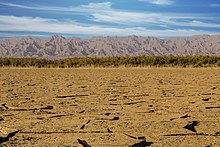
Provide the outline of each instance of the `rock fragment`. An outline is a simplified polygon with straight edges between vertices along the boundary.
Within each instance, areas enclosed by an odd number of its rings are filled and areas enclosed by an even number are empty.
[[[0,144],[5,142],[8,141],[9,141],[9,139],[16,135],[19,131],[17,130],[12,131],[12,129],[0,127]]]
[[[190,117],[187,113],[186,115],[180,116],[180,118],[186,118]]]
[[[194,122],[190,123],[183,127],[184,128],[194,132],[197,132],[195,128],[195,126],[199,125],[198,124],[198,121],[192,121]]]
[[[113,117],[112,120],[119,120],[119,117],[117,116],[115,117]]]
[[[85,140],[77,139],[77,140],[79,143],[80,144],[84,147],[90,147],[92,146],[88,144]]]

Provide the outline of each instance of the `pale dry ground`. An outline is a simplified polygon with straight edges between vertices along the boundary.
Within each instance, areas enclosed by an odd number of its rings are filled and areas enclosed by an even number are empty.
[[[149,136],[154,143],[151,147],[162,146],[199,146],[204,147],[208,145],[213,146],[220,146],[220,69],[216,68],[199,69],[163,68],[159,69],[153,68],[141,68],[98,69],[10,69],[4,68],[0,70],[0,118],[0,127],[18,130],[20,131],[7,142],[3,143],[3,146],[80,146],[77,142],[77,138],[85,140],[92,146],[129,146],[139,141],[124,135],[127,134],[134,136]],[[192,121],[198,121],[197,131],[197,135],[193,132],[182,127]],[[119,117],[119,120],[113,120],[114,117]],[[186,115],[190,116],[186,118],[180,118]],[[53,106],[46,109],[47,106]]]

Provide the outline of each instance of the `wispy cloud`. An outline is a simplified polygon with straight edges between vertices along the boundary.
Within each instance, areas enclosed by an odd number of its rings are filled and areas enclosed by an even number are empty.
[[[172,0],[140,0],[138,1],[145,2],[157,5],[170,5],[174,4],[174,1]]]
[[[84,5],[72,7],[52,7],[37,5],[39,6],[34,6],[20,5],[12,3],[6,3],[0,2],[1,5],[3,5],[25,9],[41,10],[48,11],[53,11],[57,13],[63,13],[70,12],[70,14],[79,13],[83,13],[88,16],[88,17],[91,21],[98,22],[113,23],[118,24],[122,24],[130,26],[135,25],[135,26],[139,25],[141,26],[145,25],[146,27],[149,25],[154,25],[159,27],[162,26],[183,26],[206,27],[215,27],[213,28],[219,27],[219,25],[214,23],[207,23],[200,20],[204,19],[209,20],[210,18],[208,17],[200,16],[197,14],[181,14],[175,13],[177,14],[169,13],[163,13],[141,12],[131,12],[123,10],[113,9],[112,7],[112,3],[110,2],[96,3],[89,3],[88,5]],[[157,4],[170,4],[174,2],[170,0],[140,0],[142,1],[146,1]],[[185,22],[183,21],[187,19],[192,21]]]
[[[111,9],[112,3],[110,2],[104,2],[100,3],[90,3],[87,5],[81,5],[80,8],[84,8],[88,9],[92,10],[90,9],[97,10],[106,10]]]
[[[119,35],[123,36],[130,35],[153,36],[161,36],[165,37],[178,36],[185,36],[199,34],[211,34],[211,32],[210,32],[199,30],[176,29],[171,30],[165,29],[167,30],[149,30],[142,27],[129,27],[125,28],[109,27],[94,25],[89,26],[83,25],[74,24],[74,23],[66,21],[61,21],[53,19],[42,18],[36,17],[37,18],[31,17],[20,17],[12,16],[0,15],[0,31],[16,31],[37,32],[57,33],[74,34],[88,34],[97,36],[102,35]]]
[[[41,34],[35,33],[19,33],[13,32],[15,33],[0,33],[0,37],[3,38],[8,38],[19,37],[34,36],[35,37],[46,38],[52,35]]]
[[[37,5],[23,5],[11,3],[6,3],[0,2],[0,5],[2,5],[24,9],[38,10],[42,12],[44,10],[46,14],[49,11],[62,14],[63,13],[75,14],[81,13],[85,15],[89,20],[94,22],[93,24],[77,23],[73,20],[62,20],[46,18],[36,17],[21,17],[4,15],[0,15],[0,31],[19,31],[40,32],[55,33],[95,35],[129,35],[158,36],[170,37],[173,36],[183,36],[199,34],[211,34],[212,32],[205,31],[200,28],[216,28],[220,29],[220,23],[214,21],[219,19],[215,17],[211,18],[206,16],[202,16],[202,14],[163,13],[151,12],[137,12],[112,8],[112,2],[94,3],[90,3],[86,5],[63,7],[56,7]],[[142,1],[146,1],[157,4],[170,4],[174,2],[170,0],[140,0]],[[210,19],[214,20],[211,24]]]
[[[210,20],[213,20],[217,18],[212,18],[204,16],[200,16],[196,14],[194,16],[191,14],[182,14],[162,13],[151,13],[131,12],[127,12],[121,11],[114,10],[110,11],[101,13],[94,13],[90,15],[92,16],[90,20],[98,22],[102,22],[120,24],[131,26],[136,25],[148,27],[148,26],[152,26],[161,28],[162,26],[171,27],[180,27],[180,28],[184,27],[205,28],[220,28],[220,24],[218,23],[210,22]]]
[[[214,4],[210,4],[211,7],[220,7],[220,4],[212,3]]]
[[[6,6],[19,8],[23,9],[38,10],[48,11],[61,12],[59,13],[66,12],[80,12],[84,13],[99,12],[106,11],[111,8],[112,3],[111,2],[95,3],[90,3],[87,5],[74,6],[64,7],[58,7],[38,5],[26,5],[11,3],[4,2],[0,2],[0,5],[2,5]]]

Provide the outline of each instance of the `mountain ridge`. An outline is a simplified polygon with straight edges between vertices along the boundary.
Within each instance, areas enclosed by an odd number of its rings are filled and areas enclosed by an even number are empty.
[[[0,57],[24,57],[47,58],[56,59],[60,58],[79,57],[102,57],[121,56],[130,55],[128,56],[149,55],[155,55],[159,56],[168,55],[215,55],[213,56],[220,55],[220,35],[198,35],[186,37],[182,37],[170,38],[163,39],[147,36],[149,37],[137,36],[134,35],[130,36],[97,36],[89,38],[67,38],[58,35],[54,35],[48,38],[44,39],[39,39],[32,36],[27,36],[23,38],[0,38]]]

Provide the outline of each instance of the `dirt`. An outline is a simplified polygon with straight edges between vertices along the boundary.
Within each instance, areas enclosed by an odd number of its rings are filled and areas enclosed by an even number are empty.
[[[2,142],[2,146],[82,146],[78,143],[77,139],[85,140],[90,146],[128,146],[142,141],[144,135],[147,142],[152,142],[151,147],[168,146],[220,146],[220,68],[200,68],[196,69],[190,68],[117,68],[100,69],[102,68],[65,69],[0,68],[0,132],[8,132],[4,130],[13,130],[17,131],[7,140]]]

